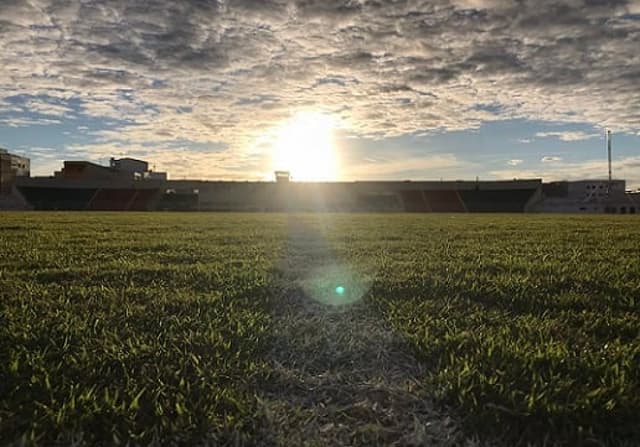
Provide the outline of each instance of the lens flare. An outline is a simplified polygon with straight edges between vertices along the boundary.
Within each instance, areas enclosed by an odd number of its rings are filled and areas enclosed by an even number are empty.
[[[311,269],[305,276],[301,283],[302,288],[307,296],[321,303],[333,306],[342,306],[354,303],[362,299],[370,288],[371,281],[369,276],[348,265],[337,262],[338,263],[318,267]]]

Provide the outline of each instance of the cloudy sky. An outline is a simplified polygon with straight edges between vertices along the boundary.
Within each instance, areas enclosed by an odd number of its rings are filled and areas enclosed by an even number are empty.
[[[85,159],[105,163],[112,154],[146,158],[159,170],[168,170],[173,178],[264,179],[270,176],[274,131],[299,113],[322,113],[335,119],[334,143],[340,158],[339,179],[438,179],[540,177],[548,180],[606,176],[605,126],[614,131],[614,174],[640,188],[640,0],[170,0],[0,0],[0,146],[31,156],[33,174],[50,174],[65,159]]]

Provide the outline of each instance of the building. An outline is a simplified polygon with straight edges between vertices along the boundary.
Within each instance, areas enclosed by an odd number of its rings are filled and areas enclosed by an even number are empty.
[[[339,212],[403,212],[422,213],[439,212],[454,213],[477,212],[529,212],[540,199],[542,181],[536,180],[496,181],[402,181],[326,182],[209,182],[184,180],[167,182],[178,190],[198,191],[198,209],[214,211]]]
[[[120,159],[110,158],[110,168],[127,176],[133,175],[134,178],[142,179],[161,180],[167,180],[167,172],[155,172],[149,169],[149,163],[143,160],[131,158],[122,158]]]
[[[54,177],[59,179],[76,180],[84,180],[88,181],[95,180],[115,180],[129,178],[133,178],[132,174],[120,172],[115,169],[86,161],[64,161],[62,170],[54,172]]]
[[[640,194],[627,193],[625,180],[590,180],[554,182],[543,184],[540,179],[492,181],[392,181],[335,182],[293,182],[288,172],[276,172],[275,182],[167,180],[167,173],[148,171],[149,164],[141,159],[111,159],[108,167],[86,161],[65,161],[62,169],[52,177],[34,178],[15,176],[15,191],[33,210],[143,210],[291,212],[400,212],[423,213],[520,213],[524,212],[640,214]],[[26,166],[21,157],[14,162],[15,167]]]
[[[152,180],[159,180],[166,181],[168,177],[166,172],[161,172],[149,171],[145,173],[144,174],[143,178],[145,179]]]
[[[14,160],[14,192],[31,208],[39,210],[131,210],[271,212],[398,212],[425,213],[520,213],[524,212],[640,214],[640,194],[627,193],[625,180],[590,180],[554,182],[543,184],[540,179],[492,181],[385,181],[328,182],[293,182],[288,172],[280,171],[275,173],[275,182],[167,180],[167,173],[149,171],[147,161],[132,159],[111,159],[108,167],[86,161],[65,161],[61,170],[52,177],[35,177],[18,176],[29,162],[19,157]]]
[[[30,208],[38,210],[108,210],[119,211],[130,210],[145,211],[155,209],[162,197],[166,180],[166,174],[140,170],[148,167],[148,163],[140,160],[129,159],[111,160],[110,166],[105,166],[86,161],[65,161],[61,170],[55,172],[53,177],[39,177],[24,179],[16,183],[16,191]]]
[[[622,180],[610,180],[598,179],[594,180],[564,181],[548,183],[543,185],[543,199],[535,210],[540,212],[557,213],[602,213],[625,214],[640,214],[640,198],[637,194],[627,193],[626,188],[626,182]]]
[[[30,161],[28,158],[9,153],[6,149],[0,148],[0,194],[5,195],[11,194],[13,185],[17,177],[30,177]]]
[[[116,181],[139,180],[167,180],[167,174],[163,172],[154,172],[148,170],[148,163],[142,160],[128,159],[121,159],[117,160],[111,157],[110,166],[104,166],[94,163],[86,161],[64,161],[62,170],[54,172],[54,177],[58,178],[80,180],[109,180]]]
[[[289,171],[275,171],[275,178],[276,182],[281,183],[287,183],[291,181],[291,176]]]
[[[142,174],[149,171],[149,167],[148,162],[142,160],[131,158],[123,158],[119,159],[111,158],[110,161],[110,167],[118,171],[123,171],[135,173]]]
[[[277,172],[275,182],[245,182],[178,180],[167,180],[166,173],[148,172],[148,162],[132,159],[111,159],[108,167],[85,161],[65,161],[63,168],[52,177],[26,179],[17,184],[17,189],[32,208],[44,210],[184,210],[225,211],[362,212],[414,212],[418,213],[437,212],[531,212],[542,198],[542,183],[540,179],[505,181],[377,181],[355,182],[291,182],[289,172]]]

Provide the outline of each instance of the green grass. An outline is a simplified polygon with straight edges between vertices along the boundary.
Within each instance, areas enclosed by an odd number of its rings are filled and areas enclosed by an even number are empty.
[[[224,214],[0,213],[0,444],[104,443],[197,442],[253,444],[278,426],[266,426],[256,397],[269,373],[269,350],[283,285],[282,258],[298,256],[305,263],[304,246],[291,246],[289,232],[292,221],[310,227],[341,261],[367,276],[365,302],[407,342],[412,354],[429,368],[423,383],[468,431],[512,444],[549,440],[558,443],[640,443],[640,222],[633,216],[338,215],[304,216]]]
[[[76,214],[10,214],[1,216],[0,272],[0,440],[21,440],[49,446],[53,441],[65,445],[79,439],[91,445],[132,440],[143,444],[158,440],[188,443],[204,440],[223,442],[252,439],[255,405],[251,388],[252,378],[264,366],[259,356],[270,327],[269,307],[275,295],[268,273],[273,250],[279,249],[279,225],[270,225],[269,217],[223,218],[212,216]]]
[[[378,270],[370,297],[391,324],[411,342],[418,357],[433,367],[428,381],[438,395],[462,413],[469,428],[486,434],[506,437],[510,443],[544,439],[563,440],[571,444],[596,440],[614,443],[626,438],[640,441],[640,256],[640,227],[637,220],[610,217],[486,216],[423,216],[388,220],[369,221],[367,228],[348,222],[342,232],[350,234],[350,251],[353,255],[378,254],[369,263]]]

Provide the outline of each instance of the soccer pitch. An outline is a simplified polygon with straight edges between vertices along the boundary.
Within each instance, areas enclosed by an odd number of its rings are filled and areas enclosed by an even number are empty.
[[[532,443],[640,443],[640,227],[634,216],[296,214],[100,213],[28,213],[0,213],[0,445],[193,444],[226,445],[462,445],[472,442],[509,445]]]

